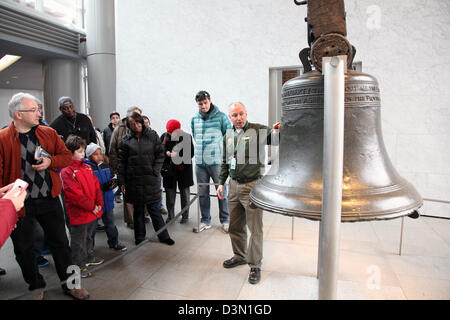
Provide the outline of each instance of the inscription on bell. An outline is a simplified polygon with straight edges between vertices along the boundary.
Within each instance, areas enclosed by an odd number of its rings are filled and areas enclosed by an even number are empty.
[[[379,96],[369,95],[346,95],[345,98],[345,103],[360,102],[380,102],[380,98]]]
[[[323,88],[324,87],[306,87],[308,88],[303,88],[289,89],[282,93],[282,98],[286,97],[304,95],[309,95],[322,94],[324,93]]]
[[[324,101],[323,96],[311,96],[309,97],[302,97],[298,98],[290,99],[283,101],[282,106],[299,105],[305,105],[309,104],[318,105],[323,105]]]
[[[379,93],[379,89],[378,86],[372,85],[363,85],[359,84],[357,85],[347,85],[345,88],[345,92],[350,92],[348,93],[355,92],[375,92]]]

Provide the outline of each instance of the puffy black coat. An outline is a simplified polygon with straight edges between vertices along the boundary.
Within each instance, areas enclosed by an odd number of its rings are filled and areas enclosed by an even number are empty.
[[[192,158],[194,155],[194,147],[191,135],[185,132],[182,133],[177,141],[172,141],[170,135],[166,132],[161,137],[161,141],[163,142],[164,156],[165,154],[164,166],[165,170],[162,171],[163,183],[164,188],[175,189],[178,182],[178,189],[186,188],[194,185],[193,178]],[[166,155],[166,151],[173,152],[176,145],[187,147],[189,145],[191,149],[186,151],[182,149],[179,153],[180,158],[184,156],[183,152],[190,152],[189,156],[186,156],[190,160],[177,165],[173,163],[172,158]],[[183,144],[183,137],[188,138],[190,143]]]
[[[138,139],[133,132],[127,133],[123,138],[119,145],[118,160],[118,175],[119,185],[125,185],[125,201],[129,203],[138,204],[144,204],[153,203],[161,200],[159,175],[164,159],[164,154],[161,142],[158,135],[154,130],[145,127],[141,137]]]

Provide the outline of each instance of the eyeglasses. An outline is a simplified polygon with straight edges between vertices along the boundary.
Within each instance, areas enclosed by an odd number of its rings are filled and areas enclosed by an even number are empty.
[[[33,109],[25,110],[18,110],[16,111],[23,112],[31,112],[35,113],[37,112],[42,113],[42,110],[38,108],[31,108]]]

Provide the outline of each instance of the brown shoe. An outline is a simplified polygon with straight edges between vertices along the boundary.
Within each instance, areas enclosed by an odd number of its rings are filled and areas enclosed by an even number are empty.
[[[89,293],[83,288],[79,288],[81,289],[73,289],[65,291],[64,294],[65,294],[71,297],[76,300],[86,300],[90,298]]]
[[[44,291],[41,291],[32,293],[28,296],[28,300],[33,300],[37,301],[45,299],[44,298]]]

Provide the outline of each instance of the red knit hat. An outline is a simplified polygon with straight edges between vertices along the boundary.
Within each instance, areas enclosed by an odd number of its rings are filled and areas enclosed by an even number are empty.
[[[168,121],[166,125],[167,132],[171,133],[176,130],[181,128],[181,125],[179,121],[172,119]]]

